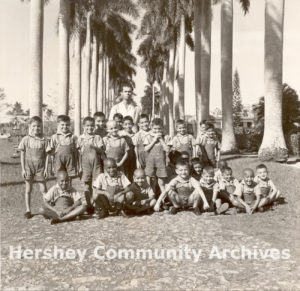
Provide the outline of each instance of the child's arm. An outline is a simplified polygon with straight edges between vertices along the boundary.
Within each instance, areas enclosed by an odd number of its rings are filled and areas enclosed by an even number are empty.
[[[255,203],[252,208],[251,210],[251,214],[253,214],[253,212],[255,212],[258,207],[259,204],[261,200],[261,196],[260,196],[258,188],[256,186],[255,191],[256,199]]]
[[[244,206],[248,214],[252,214],[250,206],[239,196],[236,197],[236,198],[238,202]]]
[[[151,150],[157,141],[158,140],[158,136],[156,136],[150,144],[146,145],[145,146],[145,151],[148,152]]]
[[[117,167],[121,167],[124,163],[126,160],[128,156],[128,151],[126,151],[123,157],[119,163],[117,163]]]
[[[166,190],[162,192],[159,197],[153,209],[154,209],[155,212],[159,212],[160,208],[160,206],[162,202],[165,198],[167,194],[167,191]]]
[[[81,178],[82,172],[82,156],[80,152],[80,147],[77,152],[78,160],[78,173],[80,178]]]
[[[204,210],[208,209],[210,207],[207,200],[205,195],[203,191],[200,186],[196,188],[198,189],[198,190],[204,205]]]
[[[50,156],[47,152],[46,157],[45,164],[44,177],[47,178],[48,176],[48,171],[49,157]]]
[[[271,188],[272,193],[273,192],[277,192],[278,190],[272,180],[269,180],[269,184]]]
[[[162,137],[160,138],[159,139],[159,140],[165,152],[168,153],[169,151],[169,147],[166,143],[164,139]]]
[[[26,179],[25,162],[25,152],[23,151],[21,151],[21,155],[20,157],[21,161],[22,175],[23,178]]]

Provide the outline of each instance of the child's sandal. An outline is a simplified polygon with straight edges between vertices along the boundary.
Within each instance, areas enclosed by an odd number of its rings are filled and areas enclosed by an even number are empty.
[[[25,212],[24,217],[27,219],[29,219],[33,217],[30,211],[26,211],[28,212]]]

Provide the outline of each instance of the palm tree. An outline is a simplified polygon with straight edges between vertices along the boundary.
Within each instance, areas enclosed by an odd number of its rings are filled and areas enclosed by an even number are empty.
[[[95,32],[93,32],[92,50],[92,54],[91,63],[92,63],[91,67],[90,82],[91,83],[90,88],[90,100],[91,114],[93,115],[97,110],[97,82],[98,66],[98,62],[97,58],[98,52],[98,47],[97,38],[95,34]]]
[[[265,70],[264,74],[265,86],[265,124],[262,144],[259,150],[259,158],[263,160],[286,160],[288,155],[282,127],[282,72],[283,50],[283,34],[284,12],[284,0],[265,0]]]
[[[179,99],[178,110],[179,118],[184,119],[185,114],[184,105],[184,87],[185,79],[184,81],[185,75],[185,53],[186,55],[185,46],[185,30],[186,32],[185,23],[185,16],[183,13],[180,17],[180,33],[178,47],[178,59],[179,57],[178,64],[178,79]]]
[[[100,42],[98,48],[99,49],[98,54],[98,70],[97,87],[97,111],[103,111],[103,48]]]
[[[44,0],[31,0],[30,7],[30,89],[29,93],[30,99],[30,116],[38,116],[42,117],[43,88],[43,46],[44,6]]]

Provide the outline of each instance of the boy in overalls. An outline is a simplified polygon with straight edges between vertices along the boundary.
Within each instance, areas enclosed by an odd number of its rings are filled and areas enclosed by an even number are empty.
[[[57,134],[52,135],[49,146],[49,149],[52,153],[52,172],[56,173],[61,170],[66,171],[70,179],[70,184],[72,184],[72,179],[76,177],[77,173],[78,154],[77,153],[77,139],[70,130],[70,117],[65,115],[59,115],[57,118]]]
[[[131,204],[133,200],[134,196],[132,192],[128,192],[124,193],[124,189],[130,185],[130,182],[123,173],[118,171],[117,164],[115,160],[111,158],[107,158],[104,162],[104,172],[99,175],[93,183],[94,192],[93,193],[93,199],[95,210],[96,217],[100,219],[108,216],[110,212],[119,212],[123,209],[125,204],[127,203]]]
[[[154,210],[158,211],[161,203],[165,196],[167,195],[172,205],[169,210],[169,214],[176,214],[179,210],[183,210],[193,207],[193,212],[197,215],[201,214],[199,207],[201,203],[204,209],[208,209],[209,205],[201,188],[198,182],[194,178],[190,176],[190,170],[188,162],[184,160],[180,159],[176,163],[176,171],[177,175],[166,187],[164,192],[160,195]]]
[[[99,135],[102,138],[106,136],[107,135],[106,124],[106,118],[104,113],[102,112],[97,112],[93,115],[95,122],[95,126],[94,133],[95,135]]]
[[[122,171],[124,170],[124,164],[128,156],[129,147],[124,137],[120,137],[119,132],[119,127],[116,121],[109,121],[107,124],[107,129],[109,134],[105,137],[104,136],[103,141],[105,149],[106,157],[108,158],[112,158],[116,161],[118,169]]]
[[[83,121],[83,125],[84,133],[78,137],[78,142],[77,147],[79,151],[79,174],[81,177],[81,179],[84,183],[84,189],[86,197],[88,208],[88,212],[91,213],[92,211],[92,206],[91,202],[92,196],[92,183],[101,172],[103,172],[101,165],[101,155],[103,151],[104,144],[102,139],[99,135],[95,135],[94,132],[95,123],[93,117],[86,117]]]
[[[48,166],[49,156],[46,152],[48,143],[47,139],[43,136],[42,131],[42,122],[41,117],[35,116],[30,119],[29,126],[29,134],[22,139],[20,143],[18,148],[21,152],[21,159],[22,175],[25,181],[25,202],[26,208],[25,217],[28,219],[32,217],[30,206],[31,193],[34,180],[38,182],[40,187],[40,190],[43,195],[47,192],[45,180],[47,177],[47,170]]]
[[[193,136],[187,133],[187,130],[186,125],[184,120],[180,119],[176,121],[176,130],[177,134],[173,137],[171,144],[172,146],[172,150],[175,150],[181,152],[187,152],[191,159],[194,155],[194,140]]]

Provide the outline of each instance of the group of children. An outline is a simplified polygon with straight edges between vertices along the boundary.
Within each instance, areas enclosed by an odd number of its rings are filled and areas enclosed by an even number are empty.
[[[196,139],[188,133],[184,120],[176,120],[176,134],[173,138],[165,135],[163,121],[158,118],[152,119],[151,126],[147,115],[141,114],[137,132],[131,117],[115,114],[113,120],[106,122],[106,117],[102,112],[98,112],[92,117],[86,117],[83,121],[83,134],[78,137],[74,136],[70,128],[70,118],[64,114],[57,117],[57,132],[48,140],[42,133],[42,120],[35,116],[30,119],[29,134],[23,138],[20,144],[22,173],[26,183],[25,196],[26,209],[25,218],[31,218],[30,201],[33,181],[39,182],[44,202],[39,214],[51,219],[52,223],[78,218],[83,214],[89,214],[101,219],[111,214],[121,214],[125,216],[164,210],[174,215],[181,210],[192,209],[195,214],[234,214],[238,212],[246,212],[251,214],[258,210],[263,211],[264,207],[279,199],[280,193],[268,176],[266,165],[257,166],[255,177],[253,170],[248,168],[243,171],[243,180],[239,181],[233,177],[232,169],[227,165],[226,161],[220,160],[220,147],[213,125],[206,121],[200,122],[200,133]],[[48,192],[45,181],[49,171],[51,175],[56,175],[57,183]],[[79,176],[84,186],[84,190],[81,194],[72,187],[72,180]]]

